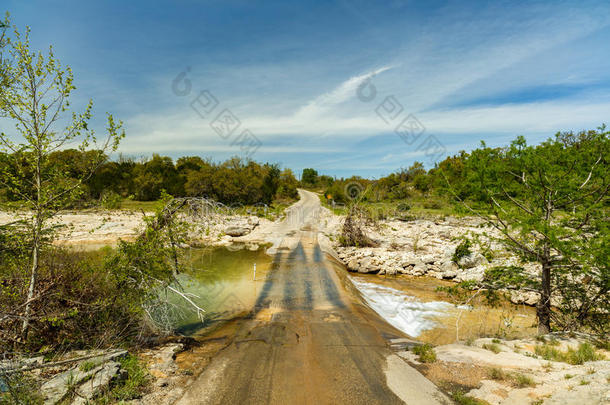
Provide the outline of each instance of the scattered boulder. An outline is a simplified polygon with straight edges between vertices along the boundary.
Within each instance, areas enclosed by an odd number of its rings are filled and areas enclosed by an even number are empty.
[[[489,264],[488,260],[481,254],[476,252],[460,258],[458,262],[459,266],[465,269],[469,269],[477,266]]]
[[[519,304],[536,305],[540,299],[540,295],[534,291],[530,291],[510,290],[510,301],[515,304]]]
[[[233,237],[238,237],[246,235],[250,233],[251,229],[245,227],[237,226],[230,226],[225,229],[225,234],[230,236]]]
[[[85,405],[99,393],[106,389],[114,378],[119,374],[120,364],[114,361],[104,364],[93,376],[93,377],[83,383],[75,390],[76,398],[72,401],[72,405]]]
[[[443,279],[452,279],[456,277],[458,273],[459,269],[457,265],[457,264],[450,260],[443,262],[440,267],[440,272],[441,274]]]
[[[101,390],[106,387],[109,383],[118,373],[120,368],[120,364],[113,360],[123,357],[128,353],[124,350],[121,350],[87,359],[83,359],[78,365],[66,371],[56,375],[41,386],[40,391],[44,399],[44,404],[55,404],[61,402],[67,395],[72,388],[75,393],[87,399],[91,399]],[[91,364],[90,368],[81,366],[86,363]],[[82,388],[83,394],[79,394]],[[90,387],[84,386],[89,383]]]
[[[378,272],[380,268],[379,267],[376,262],[372,256],[367,256],[361,260],[358,270],[359,273],[373,273]]]
[[[252,216],[248,218],[248,224],[252,226],[252,229],[260,224],[260,220],[259,218],[255,216]]]
[[[347,262],[347,266],[348,270],[353,272],[357,272],[360,266],[360,265],[357,259],[355,257]]]

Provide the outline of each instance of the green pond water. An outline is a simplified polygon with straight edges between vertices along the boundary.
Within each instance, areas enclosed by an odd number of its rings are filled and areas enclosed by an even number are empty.
[[[266,275],[271,265],[272,258],[264,253],[264,248],[254,251],[243,249],[230,249],[223,247],[197,248],[188,249],[185,253],[189,265],[187,270],[178,276],[179,287],[192,301],[206,311],[201,318],[183,298],[171,293],[169,299],[175,306],[172,312],[172,318],[178,332],[185,335],[195,335],[226,321],[248,312],[253,307]],[[254,267],[256,263],[256,279],[254,279]]]

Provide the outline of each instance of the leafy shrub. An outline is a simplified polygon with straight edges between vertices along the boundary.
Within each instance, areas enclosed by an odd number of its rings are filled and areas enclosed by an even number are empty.
[[[120,209],[122,200],[121,196],[116,193],[112,191],[110,191],[103,194],[101,200],[100,198],[100,203],[103,208],[108,209]]]
[[[465,238],[456,248],[451,260],[457,264],[458,263],[460,259],[469,255],[473,252],[471,250],[471,246],[472,242],[469,239]]]
[[[85,348],[96,346],[102,347],[130,342],[141,331],[143,314],[133,290],[124,290],[118,281],[103,264],[102,256],[109,253],[105,251],[91,252],[75,252],[49,246],[41,257],[38,284],[39,288],[43,293],[40,298],[32,302],[32,313],[36,315],[32,320],[32,327],[25,340],[20,342],[24,349],[35,351],[43,347],[60,349]],[[21,270],[30,263],[28,256],[8,261],[0,269],[0,312],[8,315],[18,314],[19,308],[26,298],[28,280]],[[0,320],[0,350],[11,350],[12,344],[21,337],[21,324],[18,317],[11,316]]]
[[[139,398],[152,379],[145,366],[141,364],[137,357],[129,355],[124,358],[120,359],[121,368],[127,372],[127,380],[117,382],[111,389],[107,396],[116,401],[125,401]]]
[[[417,346],[413,347],[413,352],[419,356],[419,361],[423,363],[431,363],[435,362],[437,358],[434,350],[432,346],[428,344],[423,344],[425,345]]]
[[[423,202],[423,207],[427,209],[439,209],[443,207],[439,201],[431,200],[427,200]]]
[[[33,405],[44,404],[44,400],[38,388],[38,385],[34,379],[24,373],[20,373],[6,374],[2,373],[2,377],[0,379],[0,405],[26,404]]]
[[[411,207],[408,203],[404,202],[402,202],[398,204],[396,208],[398,211],[403,212],[409,211],[411,208]]]

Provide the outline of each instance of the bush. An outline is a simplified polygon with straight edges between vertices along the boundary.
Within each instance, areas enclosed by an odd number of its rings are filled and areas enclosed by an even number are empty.
[[[411,207],[408,203],[404,202],[402,202],[398,204],[396,208],[398,211],[403,212],[409,211],[411,208]]]
[[[452,257],[453,262],[458,263],[460,259],[467,256],[471,254],[472,252],[470,248],[472,243],[469,239],[464,239],[456,248],[456,249]]]
[[[431,363],[435,362],[437,358],[434,350],[432,346],[428,344],[423,344],[425,345],[417,346],[413,347],[413,352],[419,356],[419,361],[423,363]]]
[[[103,208],[108,209],[119,209],[121,206],[122,200],[121,196],[116,193],[112,191],[110,191],[103,194],[100,200],[100,204]]]
[[[14,350],[13,342],[19,341],[24,350],[38,351],[43,347],[61,349],[75,349],[112,346],[130,342],[142,330],[142,311],[138,304],[138,300],[131,291],[122,289],[116,279],[103,265],[102,257],[106,252],[74,252],[59,248],[48,248],[41,257],[38,284],[40,295],[32,304],[32,326],[25,341],[22,340],[20,318],[10,315],[17,314],[26,297],[28,280],[22,271],[29,263],[29,256],[6,262],[0,269],[0,312],[10,316],[0,321],[0,350]]]
[[[427,209],[439,209],[443,207],[439,201],[432,200],[427,200],[423,202],[423,207]]]
[[[342,246],[369,247],[376,247],[377,243],[364,234],[361,228],[361,223],[365,214],[360,210],[355,207],[351,209],[346,218],[343,226],[341,235],[339,237],[339,241]]]
[[[121,368],[127,372],[127,379],[116,383],[112,386],[110,392],[105,396],[115,401],[126,401],[140,398],[143,392],[151,380],[151,377],[146,367],[141,364],[137,357],[129,355],[119,360],[121,364]]]

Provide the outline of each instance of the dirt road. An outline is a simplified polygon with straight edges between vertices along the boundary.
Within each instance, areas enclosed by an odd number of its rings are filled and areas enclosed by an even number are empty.
[[[318,240],[321,207],[316,194],[300,190],[301,200],[287,211],[287,218],[260,236],[274,242],[275,259],[272,270],[268,274],[251,315],[243,321],[232,344],[218,354],[190,387],[178,404],[435,404],[450,403],[434,385],[390,350],[387,339],[402,337],[400,333],[386,324],[361,303],[346,277],[344,269],[329,255],[325,253]]]

